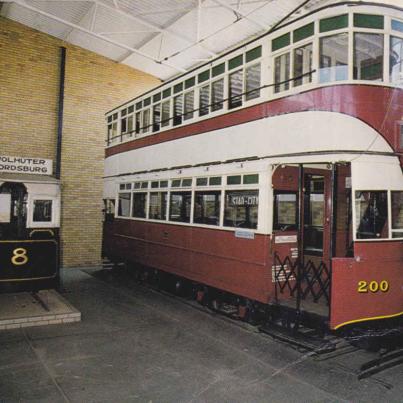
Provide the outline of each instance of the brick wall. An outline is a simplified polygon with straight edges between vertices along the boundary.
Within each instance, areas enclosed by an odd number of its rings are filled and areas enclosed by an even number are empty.
[[[102,186],[104,143],[106,130],[104,113],[123,102],[157,85],[159,81],[154,77],[39,32],[0,16],[0,153],[5,155],[48,158],[55,160],[60,53],[60,45],[67,49],[62,153],[62,213],[61,217],[62,263],[63,267],[96,265],[100,263],[100,255],[102,228]]]

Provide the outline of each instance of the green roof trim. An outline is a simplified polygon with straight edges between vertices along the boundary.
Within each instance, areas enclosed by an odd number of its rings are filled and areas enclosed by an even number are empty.
[[[183,82],[181,83],[179,83],[174,86],[173,89],[174,94],[181,92],[183,89]]]
[[[171,88],[166,88],[168,89],[165,89],[162,93],[163,98],[166,98],[170,96],[171,94]]]
[[[187,79],[185,82],[185,89],[187,89],[193,87],[195,84],[195,77],[194,77]]]

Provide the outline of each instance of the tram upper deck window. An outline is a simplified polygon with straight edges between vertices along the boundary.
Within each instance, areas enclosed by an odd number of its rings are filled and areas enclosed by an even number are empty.
[[[125,217],[129,217],[130,215],[131,194],[132,193],[121,192],[123,193],[119,193],[118,200],[118,216]]]
[[[34,200],[33,217],[33,222],[51,222],[52,220],[52,204],[53,204],[52,200]]]
[[[294,78],[293,85],[296,86],[309,83],[312,81],[312,75],[308,73],[312,72],[312,43],[308,44],[298,48],[294,49],[294,63],[293,76]]]
[[[166,220],[167,212],[167,192],[151,192],[150,194],[149,211],[149,218],[151,219],[162,220]]]
[[[171,101],[169,100],[162,102],[161,126],[162,127],[166,127],[170,125],[170,111]]]
[[[356,222],[356,235],[357,239],[380,239],[388,237],[388,214],[387,191],[355,191],[355,198]]]
[[[225,191],[225,198],[224,226],[255,229],[257,228],[258,216],[259,192],[258,190],[238,190],[236,191]]]
[[[192,119],[194,116],[194,90],[192,90],[184,94],[184,115],[183,119],[186,120]]]
[[[289,89],[290,69],[290,53],[288,52],[276,57],[274,60],[274,77],[275,85],[274,89],[275,93],[281,92]]]
[[[182,123],[183,105],[183,94],[179,95],[174,98],[174,113],[173,124],[174,126],[179,125]]]
[[[347,80],[348,76],[348,33],[341,33],[339,34],[333,35],[320,38],[319,44],[320,60],[320,65],[319,78],[320,82]]]
[[[274,219],[273,228],[276,230],[286,231],[287,230],[297,230],[298,220],[298,201],[297,192],[276,191],[274,195]]]
[[[193,219],[194,223],[204,224],[211,225],[219,225],[220,212],[221,196],[221,191],[195,191],[194,208],[194,214]]]
[[[161,114],[161,105],[160,103],[153,105],[153,132],[159,131],[160,130]]]
[[[142,133],[146,133],[149,131],[150,127],[150,109],[148,108],[142,112]]]
[[[224,79],[222,78],[212,82],[211,87],[211,112],[219,110],[223,109],[224,90]]]
[[[403,238],[403,191],[391,191],[391,198],[392,220],[392,238]]]
[[[190,191],[186,191],[182,192],[178,191],[179,192],[171,192],[170,197],[170,201],[169,220],[177,222],[185,222],[190,223],[190,218],[191,204],[192,194]]]
[[[228,97],[229,97],[228,107],[229,109],[238,107],[243,105],[242,104],[243,82],[243,70],[241,69],[229,75],[229,93]]]
[[[384,36],[380,34],[368,33],[354,33],[354,50],[353,75],[354,79],[363,80],[375,80],[379,81],[383,79],[383,60]]]
[[[389,75],[391,84],[403,86],[403,38],[396,37],[390,36],[390,54],[389,58],[390,62],[390,68]],[[403,149],[403,142],[401,142],[401,146]]]
[[[245,95],[246,101],[251,100],[260,96],[261,76],[261,65],[260,63],[254,64],[245,68]]]
[[[132,217],[141,218],[146,218],[146,211],[147,197],[147,193],[143,192],[134,192],[133,194],[132,207]]]
[[[117,136],[118,132],[118,113],[113,113],[115,114],[111,115],[107,118],[108,122],[108,142],[112,140]]]
[[[199,116],[203,116],[208,114],[209,113],[210,93],[210,85],[206,85],[202,87],[201,87],[199,91]]]

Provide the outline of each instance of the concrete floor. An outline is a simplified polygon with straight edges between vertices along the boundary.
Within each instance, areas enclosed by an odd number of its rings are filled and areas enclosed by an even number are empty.
[[[94,271],[69,270],[64,273],[64,297],[82,313],[82,322],[0,331],[0,402],[28,401],[47,402],[287,402],[333,402],[348,401],[401,402],[403,394],[403,366],[395,367],[370,378],[358,381],[356,371],[360,363],[369,359],[367,353],[360,351],[333,359],[321,361],[311,354],[302,353],[265,335],[256,332],[252,327],[196,309],[174,298],[158,293],[109,274],[105,276],[108,281],[101,281]]]

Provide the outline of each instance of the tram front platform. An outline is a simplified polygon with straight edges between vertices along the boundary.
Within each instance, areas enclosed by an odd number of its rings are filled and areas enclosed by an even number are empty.
[[[316,359],[315,354],[300,351],[259,332],[255,327],[213,313],[202,307],[198,309],[191,304],[143,286],[131,280],[127,273],[99,268],[85,269],[72,269],[63,271],[62,296],[81,313],[81,322],[5,330],[0,332],[0,401],[77,402],[233,402],[362,401],[399,402],[403,393],[401,378],[401,367],[388,369],[375,377],[359,380],[356,375],[357,365],[368,359],[367,352],[357,351],[330,359]]]

